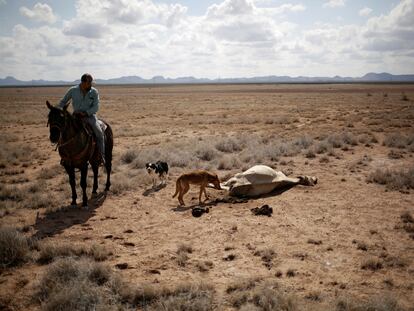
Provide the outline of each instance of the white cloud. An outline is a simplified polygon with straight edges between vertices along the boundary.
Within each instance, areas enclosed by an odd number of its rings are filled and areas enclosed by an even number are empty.
[[[329,0],[323,4],[323,7],[328,7],[332,8],[337,7],[341,7],[345,6],[345,1],[347,0]]]
[[[209,78],[238,76],[279,75],[357,75],[380,68],[384,71],[399,72],[414,71],[414,13],[414,0],[403,0],[388,13],[380,16],[371,16],[363,25],[311,24],[305,29],[289,21],[290,16],[306,9],[302,4],[271,5],[275,1],[226,0],[210,6],[202,16],[190,16],[187,7],[179,4],[161,4],[148,0],[79,0],[76,5],[76,16],[59,24],[30,28],[17,24],[11,36],[0,36],[0,76],[12,75],[22,79],[40,78],[74,80],[83,72],[88,71],[98,78],[107,78],[128,75],[139,75],[146,78],[158,75],[173,77],[190,75]]]
[[[57,18],[53,12],[52,8],[49,5],[41,3],[36,3],[33,8],[32,10],[24,6],[19,9],[20,13],[24,16],[30,19],[41,22],[45,22],[51,24],[55,23],[57,19]]]
[[[368,7],[365,7],[359,11],[359,15],[364,17],[369,15],[371,14],[373,10],[372,9]]]

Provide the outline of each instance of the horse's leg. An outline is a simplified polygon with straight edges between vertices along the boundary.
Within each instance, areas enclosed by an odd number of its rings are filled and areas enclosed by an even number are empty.
[[[98,176],[99,166],[98,164],[94,162],[95,163],[91,164],[93,172],[93,189],[92,194],[97,194],[98,184]]]
[[[107,174],[107,177],[105,191],[109,191],[109,189],[111,185],[110,178],[112,166],[112,162],[111,164],[112,159],[111,155],[106,155],[106,161],[105,166]]]
[[[86,192],[87,183],[87,179],[88,163],[85,163],[81,168],[81,179],[80,183],[82,190],[83,194],[82,199],[82,205],[83,207],[87,207],[87,202],[88,200]]]
[[[76,205],[76,200],[77,198],[76,189],[75,172],[74,167],[68,166],[64,166],[67,173],[69,177],[69,182],[71,187],[72,193],[72,201],[71,205]]]

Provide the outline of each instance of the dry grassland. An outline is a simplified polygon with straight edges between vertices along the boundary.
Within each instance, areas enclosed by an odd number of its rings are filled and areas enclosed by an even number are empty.
[[[322,84],[318,85],[215,85],[173,86],[98,86],[102,105],[99,115],[112,125],[115,139],[112,187],[110,192],[103,194],[105,175],[101,169],[98,196],[90,199],[89,210],[68,207],[71,197],[68,179],[48,138],[46,99],[56,104],[65,91],[66,87],[0,88],[0,309],[9,310],[341,310],[414,310],[414,85]],[[193,218],[190,210],[198,203],[198,188],[192,187],[186,197],[187,207],[179,207],[177,199],[172,199],[176,177],[197,167],[214,171],[223,180],[256,164],[266,164],[291,176],[306,174],[318,177],[319,183],[313,187],[298,186],[285,192],[249,200],[222,200],[226,192],[208,189],[210,213]],[[154,190],[144,168],[147,161],[166,160],[171,167],[167,187]],[[273,208],[273,217],[255,216],[250,210],[266,204]],[[91,169],[88,180],[88,194],[91,195]]]

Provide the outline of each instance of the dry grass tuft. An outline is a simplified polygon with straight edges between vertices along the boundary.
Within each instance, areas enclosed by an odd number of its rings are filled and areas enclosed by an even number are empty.
[[[59,244],[51,242],[46,242],[39,245],[40,251],[37,261],[42,264],[47,264],[59,258],[70,257],[75,257],[86,256],[92,258],[97,261],[103,261],[107,259],[112,254],[109,250],[102,246],[94,243],[91,247],[87,247],[83,245],[63,244]]]
[[[134,150],[128,150],[122,154],[120,159],[122,163],[129,164],[133,162],[137,157],[138,155],[136,151]]]
[[[6,268],[4,267],[14,266],[26,261],[28,258],[29,252],[30,250],[29,243],[26,237],[14,228],[4,227],[0,229],[0,267]]]
[[[370,298],[368,301],[360,301],[356,299],[348,297],[346,298],[339,298],[336,303],[335,311],[404,311],[405,309],[399,306],[396,300],[392,297],[388,295],[383,296],[378,296]]]
[[[78,261],[72,258],[64,258],[58,260],[52,264],[40,280],[37,293],[34,296],[41,301],[43,310],[105,310],[110,309],[115,306],[118,298],[113,291],[109,290],[110,282],[114,277],[109,267],[85,259]]]
[[[383,185],[385,185],[387,189],[393,190],[414,189],[414,167],[407,169],[399,169],[401,170],[393,169],[378,169],[372,173],[368,176],[367,181],[377,183]]]
[[[284,310],[289,311],[298,310],[294,297],[283,292],[275,282],[263,281],[261,282],[257,279],[247,281],[242,281],[236,286],[233,285],[226,290],[229,295],[229,302],[232,306],[241,310],[275,310]]]
[[[165,311],[172,310],[205,311],[212,310],[214,309],[213,301],[213,297],[214,291],[212,287],[202,283],[198,284],[183,284],[179,285],[172,289],[168,292],[158,297],[154,304],[150,306],[149,310],[163,310]]]
[[[176,260],[178,265],[182,267],[183,267],[186,265],[189,258],[188,255],[192,253],[192,247],[188,245],[184,244],[180,244],[178,247],[177,251],[177,255]]]
[[[400,133],[393,133],[388,135],[384,138],[383,145],[389,147],[402,149],[405,148],[411,148],[414,144],[414,135],[406,136]]]
[[[258,250],[254,252],[254,255],[257,256],[261,257],[262,261],[263,261],[263,265],[269,269],[273,268],[272,267],[272,261],[276,254],[275,254],[274,250],[270,248],[265,248],[267,249]]]
[[[216,149],[222,152],[228,153],[232,153],[241,151],[243,148],[244,147],[240,141],[234,138],[221,138],[215,145]]]
[[[365,259],[361,265],[361,268],[365,270],[370,270],[374,271],[379,270],[383,268],[383,264],[382,263],[379,259],[372,257],[371,258]]]

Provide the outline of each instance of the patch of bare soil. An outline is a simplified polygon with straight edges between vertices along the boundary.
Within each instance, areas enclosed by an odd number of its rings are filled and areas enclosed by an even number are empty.
[[[65,87],[0,88],[0,125],[1,129],[0,172],[0,242],[2,258],[0,269],[0,310],[49,310],[64,305],[73,309],[92,306],[157,310],[239,310],[313,310],[358,310],[351,306],[381,306],[385,310],[410,310],[414,304],[414,86],[387,84],[316,85],[202,85],[154,86],[99,86],[102,107],[99,115],[112,125],[115,140],[111,191],[103,192],[106,173],[100,168],[98,196],[90,197],[88,210],[69,206],[71,195],[67,177],[54,146],[49,141],[46,100],[56,104],[65,91]],[[198,187],[192,186],[184,198],[186,206],[179,206],[177,199],[172,198],[177,177],[194,169],[205,169],[215,172],[223,180],[256,164],[265,164],[290,176],[309,175],[319,178],[315,187],[298,186],[263,197],[251,199],[229,198],[224,190],[207,189],[210,199],[203,206],[209,212],[193,218],[192,208],[198,207]],[[145,163],[159,160],[168,161],[170,172],[166,186],[154,188],[145,170]],[[271,215],[255,215],[251,210],[266,205],[272,208]],[[91,196],[92,174],[90,169],[87,195]],[[11,245],[19,245],[17,252]]]

